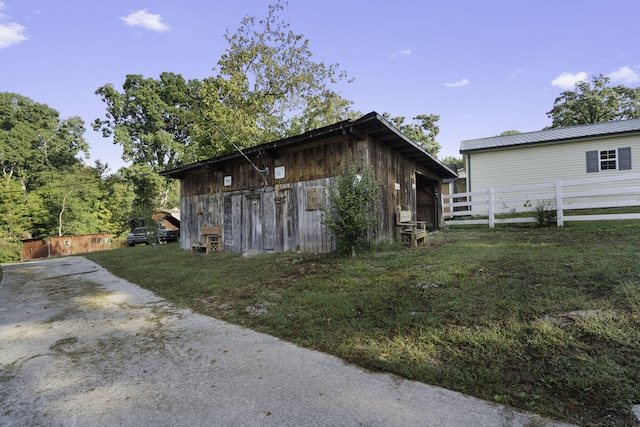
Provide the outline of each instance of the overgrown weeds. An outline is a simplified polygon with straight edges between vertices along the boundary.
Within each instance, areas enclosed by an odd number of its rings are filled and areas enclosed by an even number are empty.
[[[527,227],[451,229],[429,236],[429,244],[414,250],[390,244],[345,260],[332,255],[276,254],[245,258],[227,253],[195,254],[180,250],[177,245],[127,248],[87,255],[117,275],[197,311],[230,321],[335,355],[369,369],[389,372],[581,425],[637,425],[630,407],[640,401],[640,223],[634,222],[584,223],[557,229]]]

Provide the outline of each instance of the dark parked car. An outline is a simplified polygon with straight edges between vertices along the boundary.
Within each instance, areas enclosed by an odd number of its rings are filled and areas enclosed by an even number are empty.
[[[127,244],[130,246],[134,246],[137,244],[165,243],[171,241],[178,241],[180,234],[179,230],[169,230],[163,224],[158,224],[157,233],[153,230],[150,230],[146,227],[135,227],[127,236]]]

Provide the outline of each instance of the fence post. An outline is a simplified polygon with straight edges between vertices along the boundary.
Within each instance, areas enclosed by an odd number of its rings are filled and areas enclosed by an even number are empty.
[[[563,224],[563,206],[562,185],[562,181],[560,180],[555,181],[556,204],[557,226],[562,228]]]
[[[488,193],[488,208],[489,222],[489,226],[490,228],[494,228],[495,223],[494,212],[494,208],[493,204],[494,200],[494,190],[493,188],[489,188]]]

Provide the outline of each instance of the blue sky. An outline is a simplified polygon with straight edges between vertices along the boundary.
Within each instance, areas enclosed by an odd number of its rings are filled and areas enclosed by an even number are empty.
[[[506,130],[537,131],[552,123],[546,114],[561,91],[573,88],[576,81],[600,74],[610,75],[614,82],[637,88],[640,84],[640,55],[637,20],[640,15],[640,3],[636,0],[482,0],[413,1],[345,0],[291,0],[281,15],[293,31],[308,37],[315,60],[338,64],[355,82],[337,87],[342,96],[355,102],[354,108],[364,113],[375,111],[410,118],[419,114],[440,114],[438,142],[443,146],[439,156],[457,155],[462,140],[493,136]],[[0,91],[18,93],[60,111],[62,117],[81,116],[87,127],[86,138],[91,146],[90,166],[98,159],[109,164],[113,172],[123,165],[120,148],[91,129],[90,123],[105,114],[105,106],[94,91],[108,82],[120,89],[127,73],[156,78],[165,70],[200,79],[216,74],[213,69],[227,46],[223,36],[226,31],[235,32],[244,16],[264,17],[272,0],[115,0],[105,1],[69,0],[0,0]]]

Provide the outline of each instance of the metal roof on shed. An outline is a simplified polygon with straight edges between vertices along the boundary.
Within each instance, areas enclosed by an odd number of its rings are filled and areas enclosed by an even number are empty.
[[[347,120],[307,132],[300,135],[247,148],[242,150],[247,156],[265,150],[274,152],[281,148],[304,144],[334,135],[352,134],[362,138],[365,134],[371,136],[378,141],[430,170],[442,178],[456,178],[457,174],[417,143],[406,136],[375,111],[354,120]],[[234,159],[240,158],[241,154],[237,152],[233,152],[226,154],[159,173],[163,176],[180,179],[190,172]]]
[[[557,128],[539,131],[509,135],[467,140],[461,142],[460,151],[462,153],[499,148],[520,146],[540,143],[559,142],[568,141],[577,139],[636,132],[640,131],[640,119],[631,119],[591,124],[581,125],[562,128]]]

